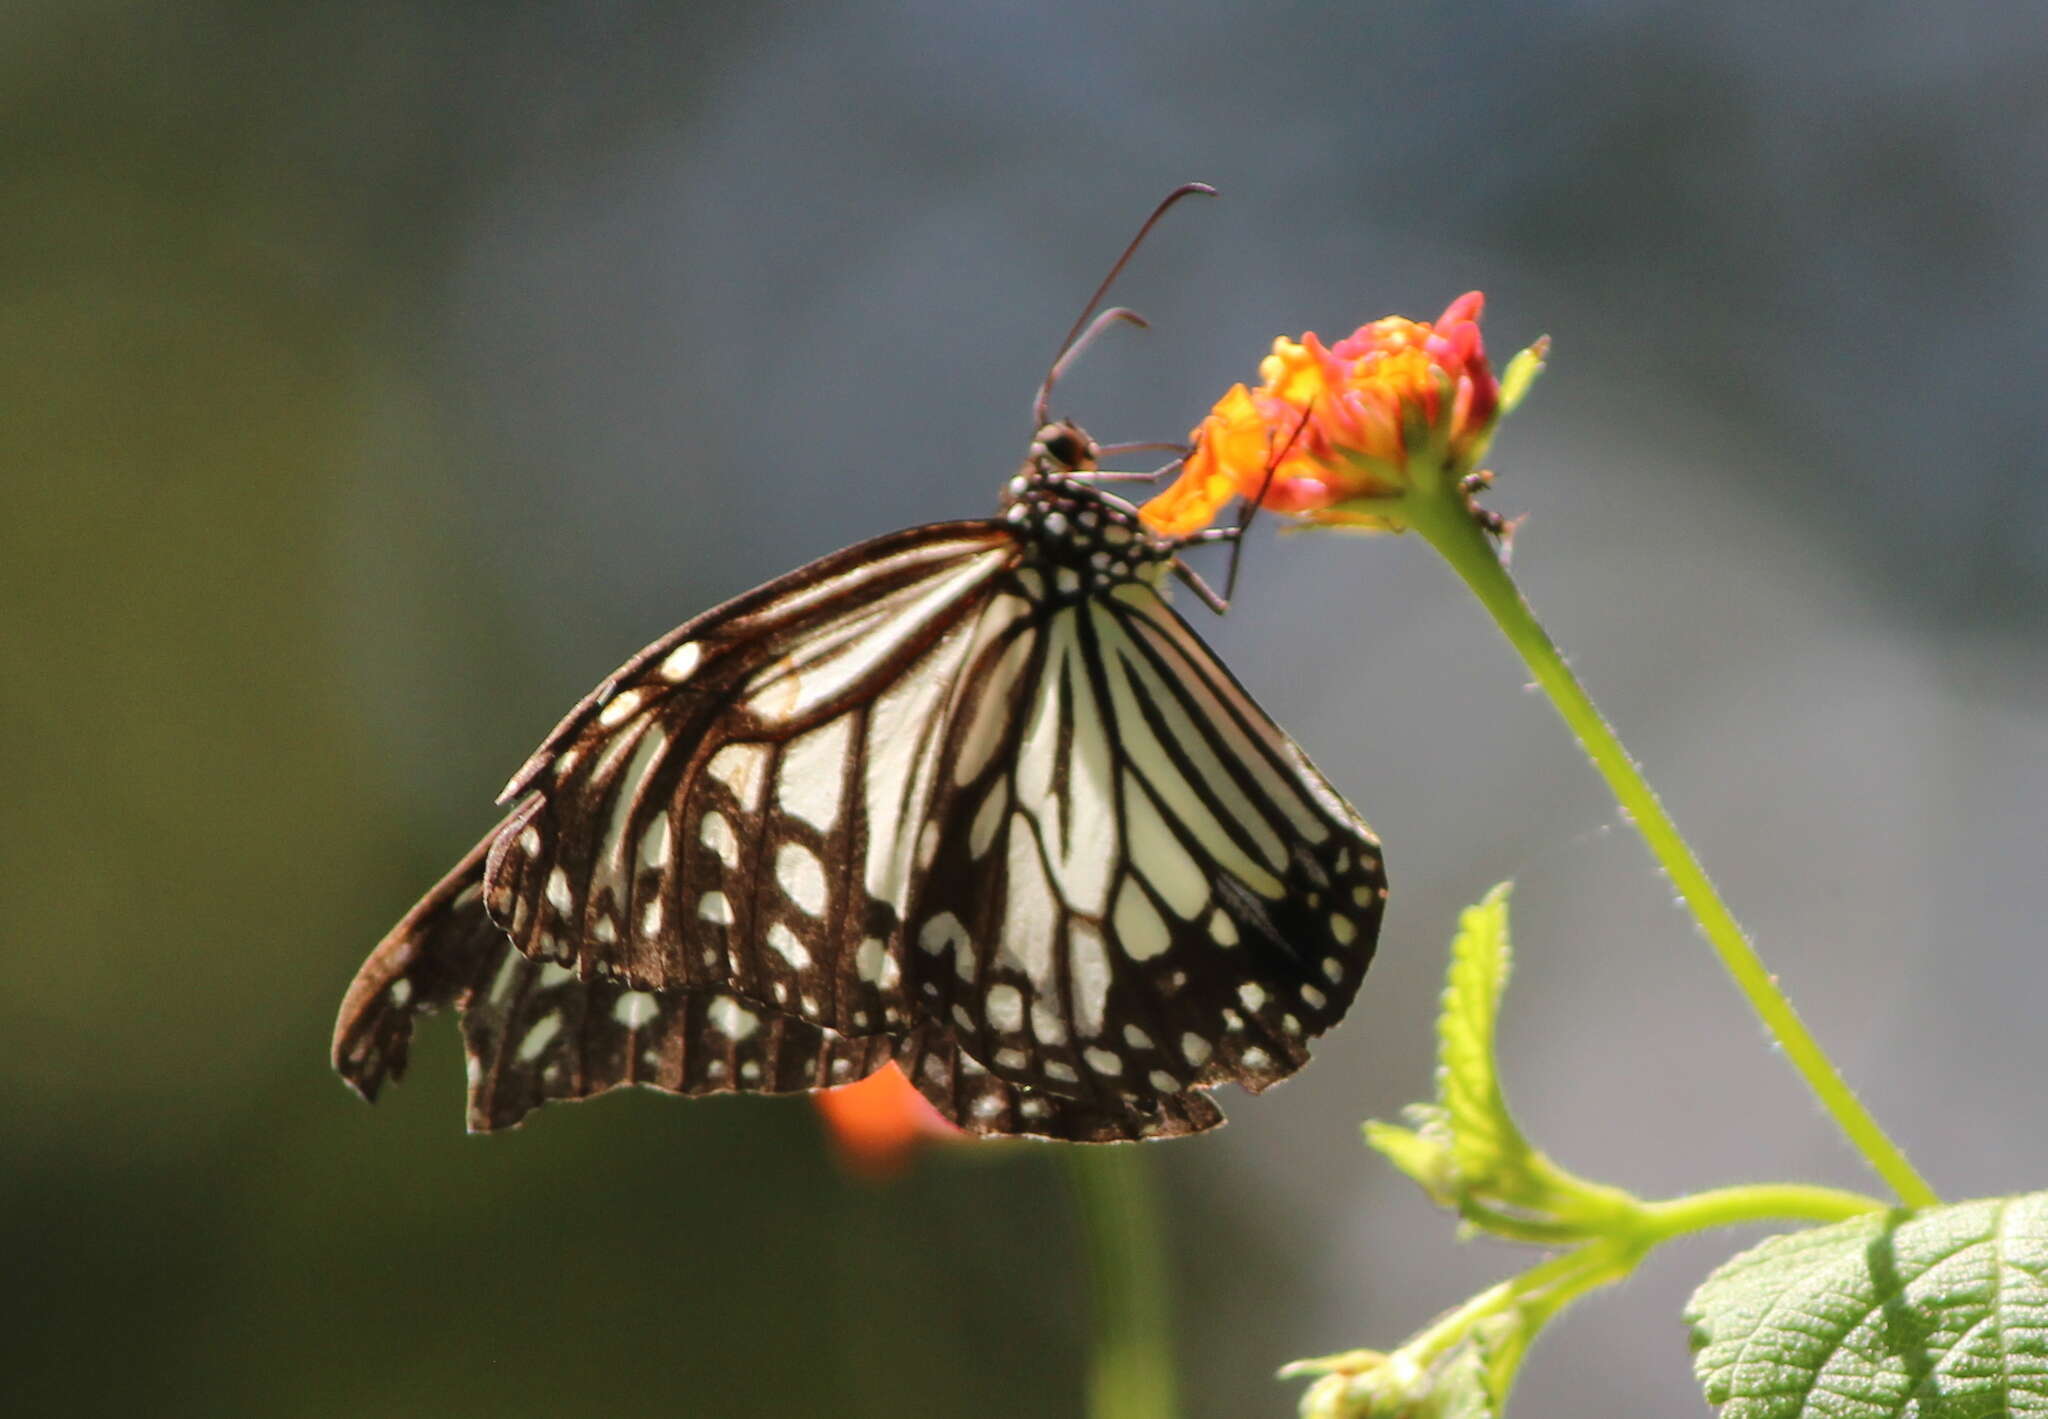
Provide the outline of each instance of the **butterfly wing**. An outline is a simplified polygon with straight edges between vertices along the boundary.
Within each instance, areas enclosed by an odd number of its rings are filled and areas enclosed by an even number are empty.
[[[646,990],[723,990],[848,1035],[907,1030],[912,1018],[901,993],[897,905],[903,900],[959,670],[998,599],[993,588],[1019,555],[1015,533],[1001,522],[965,522],[916,528],[827,557],[695,619],[639,654],[568,715],[506,790],[523,799],[495,836],[484,866],[486,908],[527,956]]]
[[[645,649],[575,708],[507,787],[514,811],[378,948],[351,991],[336,1038],[336,1064],[367,1094],[402,1067],[414,1011],[455,1004],[471,1054],[473,1127],[504,1126],[541,1102],[637,1082],[680,1093],[808,1090],[863,1076],[892,1054],[939,1109],[971,1131],[1103,1140],[1197,1132],[1222,1120],[1202,1090],[1230,1081],[1258,1091],[1301,1067],[1309,1040],[1340,1019],[1371,960],[1386,890],[1377,838],[1145,579],[1084,586],[1077,567],[1056,563],[1056,588],[1008,523],[989,521],[920,527],[839,552],[701,616]]]
[[[847,1037],[719,991],[644,991],[602,980],[583,980],[559,964],[526,959],[482,909],[483,863],[492,839],[486,838],[394,928],[361,968],[342,1005],[333,1041],[334,1067],[368,1100],[405,1072],[414,1018],[449,1007],[460,1012],[469,1079],[468,1126],[479,1133],[514,1126],[543,1102],[584,1098],[633,1084],[683,1096],[725,1092],[792,1093],[829,1087],[863,1078],[894,1057],[942,1115],[972,1133],[1095,1141],[1174,1136],[1217,1125],[1222,1115],[1196,1094],[1148,1110],[1039,1095],[1010,1084],[962,1056],[946,1032],[923,1026],[893,1046],[885,1036]]]
[[[1309,1040],[1342,1018],[1372,957],[1386,890],[1379,843],[1368,827],[1149,584],[1131,581],[1112,593],[1048,607],[1034,633],[987,657],[967,678],[980,689],[949,727],[943,795],[933,808],[937,850],[911,906],[907,974],[926,1015],[949,1024],[964,1053],[1020,1086],[1110,1104],[1167,1098],[1230,1081],[1258,1091],[1301,1067]]]
[[[512,1126],[544,1101],[586,1098],[622,1086],[637,1084],[684,1096],[732,1091],[788,1094],[863,1078],[890,1058],[890,1042],[876,1037],[850,1039],[788,1017],[757,1010],[726,992],[649,992],[602,980],[582,980],[560,964],[526,959],[483,910],[481,899],[487,838],[403,919],[363,965],[343,1002],[333,1042],[334,1067],[366,1098],[374,1099],[384,1081],[404,1073],[414,1015],[452,1007],[460,1011],[468,1064],[470,1129],[477,1132]]]

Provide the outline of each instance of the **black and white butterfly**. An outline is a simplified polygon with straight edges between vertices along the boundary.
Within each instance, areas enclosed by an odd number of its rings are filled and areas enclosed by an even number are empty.
[[[1191,1134],[1223,1121],[1207,1091],[1228,1081],[1257,1092],[1299,1069],[1310,1041],[1342,1018],[1371,959],[1387,891],[1375,835],[1163,599],[1187,540],[1155,535],[1128,502],[1087,483],[1098,449],[1074,424],[1045,422],[994,519],[931,524],[872,540],[816,561],[690,621],[633,657],[570,712],[504,790],[511,811],[379,944],[348,990],[334,1036],[334,1065],[366,1098],[403,1071],[414,1013],[453,1005],[464,1017],[473,1130],[511,1126],[537,1105],[636,1083],[679,1094],[804,1091],[853,1081],[894,1060],[944,1116],[974,1133],[1101,1141]]]

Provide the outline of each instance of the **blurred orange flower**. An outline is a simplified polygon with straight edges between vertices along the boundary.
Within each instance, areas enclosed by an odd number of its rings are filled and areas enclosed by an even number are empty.
[[[1541,365],[1543,343],[1522,354],[1510,368],[1512,389],[1507,400],[1486,356],[1478,323],[1484,296],[1475,290],[1459,298],[1432,324],[1392,315],[1369,323],[1330,347],[1308,332],[1298,341],[1280,338],[1260,367],[1260,387],[1233,386],[1191,436],[1193,447],[1175,484],[1144,507],[1146,523],[1166,535],[1185,536],[1206,526],[1232,497],[1263,498],[1263,507],[1318,523],[1399,530],[1401,499],[1458,487],[1482,458],[1499,417]]]
[[[933,1139],[960,1140],[970,1136],[944,1119],[892,1061],[859,1082],[821,1091],[812,1096],[843,1163],[851,1173],[880,1180],[900,1174],[920,1145]]]

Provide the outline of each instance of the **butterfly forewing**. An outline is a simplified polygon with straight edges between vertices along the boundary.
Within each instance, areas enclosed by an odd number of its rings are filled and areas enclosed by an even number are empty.
[[[895,910],[915,858],[946,702],[997,575],[1016,554],[1015,534],[1001,523],[938,525],[848,550],[698,619],[637,656],[561,726],[512,786],[529,794],[497,836],[486,869],[486,904],[527,955],[642,988],[729,988],[783,1012],[849,1033],[874,1033],[903,1023]]]

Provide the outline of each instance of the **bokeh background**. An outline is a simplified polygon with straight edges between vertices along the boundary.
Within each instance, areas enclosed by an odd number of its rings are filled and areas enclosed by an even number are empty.
[[[360,956],[491,819],[490,796],[563,708],[641,643],[714,601],[858,537],[986,509],[1029,436],[1029,399],[1061,332],[1146,209],[1178,181],[1209,179],[1225,196],[1176,211],[1117,292],[1154,326],[1104,339],[1058,401],[1103,439],[1175,438],[1282,333],[1436,310],[1479,285],[1497,354],[1551,333],[1553,367],[1496,444],[1497,508],[1523,514],[1516,569],[1826,1043],[1949,1196],[2048,1183],[2039,878],[2048,843],[2048,485],[2041,477],[2048,292],[2048,32],[2037,5],[950,5],[206,3],[16,0],[0,16],[0,741],[9,746],[1,825],[0,1386],[10,1413],[213,1415],[1052,1415],[1077,1413],[1088,1320],[1074,1215],[1045,1150],[938,1157],[880,1189],[842,1176],[804,1103],[612,1096],[489,1140],[464,1137],[453,1028],[433,1021],[406,1084],[369,1110],[326,1072],[331,1013]],[[1167,1209],[1187,1415],[1289,1414],[1280,1361],[1398,1337],[1527,1257],[1470,1243],[1363,1150],[1356,1125],[1428,1092],[1432,1003],[1456,909],[1512,875],[1521,963],[1503,1032],[1513,1095],[1534,1138],[1578,1170],[1653,1194],[1758,1177],[1871,1185],[1755,1029],[1544,703],[1450,575],[1407,542],[1256,536],[1233,612],[1204,632],[1386,837],[1395,889],[1374,980],[1311,1070],[1210,1137],[1151,1150]],[[1547,1333],[1517,1396],[1526,1413],[1699,1414],[1677,1307],[1733,1236],[1678,1246]]]

